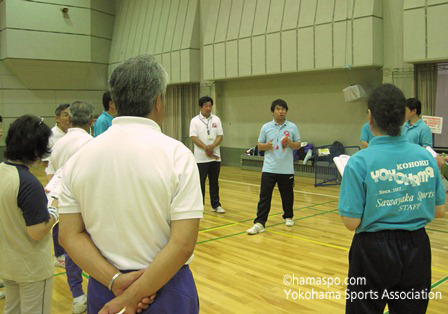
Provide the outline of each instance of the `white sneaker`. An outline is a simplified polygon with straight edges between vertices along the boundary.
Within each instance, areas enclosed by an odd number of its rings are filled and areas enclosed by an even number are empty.
[[[1,291],[0,292],[0,299],[4,299],[5,297],[5,292]]]
[[[84,294],[80,296],[73,299],[72,308],[72,313],[75,314],[80,314],[86,311],[87,309],[87,296]]]
[[[294,221],[290,218],[286,218],[285,221],[286,226],[291,227],[294,225]]]
[[[212,208],[212,212],[221,213],[225,213],[225,210],[220,206],[219,206],[215,208]]]
[[[246,231],[249,235],[253,235],[259,233],[261,233],[265,231],[265,229],[261,223],[255,223],[254,226],[247,230]]]
[[[57,267],[65,268],[65,255],[60,255],[62,256],[55,257],[54,264]]]

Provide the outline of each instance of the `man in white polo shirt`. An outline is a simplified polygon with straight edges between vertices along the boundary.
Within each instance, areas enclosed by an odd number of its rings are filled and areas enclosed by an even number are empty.
[[[49,147],[52,151],[53,146],[65,135],[70,127],[69,108],[70,104],[66,103],[64,104],[60,104],[56,107],[55,112],[55,116],[56,124],[51,130],[52,134],[49,140]],[[59,244],[58,239],[59,225],[55,224],[52,231],[53,240],[55,256],[55,266],[65,268],[65,252],[62,246]],[[47,183],[52,179],[53,174],[51,174],[51,166],[49,165],[50,155],[42,159],[46,167],[45,170],[47,177]]]
[[[60,172],[69,159],[79,151],[82,146],[83,146],[93,138],[88,132],[93,122],[94,106],[88,103],[80,101],[75,101],[70,105],[69,110],[71,126],[64,137],[57,141],[53,147],[48,168],[48,174],[53,176],[58,170]],[[83,280],[82,275],[82,271],[76,263],[71,259],[69,255],[65,254],[65,261],[67,280],[73,297],[72,310],[72,314],[79,314],[84,312],[87,307],[87,298],[83,290],[82,284]],[[77,165],[83,167],[80,163]],[[52,190],[52,195],[55,193]]]
[[[221,122],[219,118],[211,113],[213,104],[213,98],[204,95],[199,101],[200,113],[191,120],[190,127],[190,136],[194,144],[194,154],[199,170],[203,202],[205,198],[205,183],[208,175],[209,182],[210,198],[212,211],[219,213],[225,213],[225,211],[221,206],[219,195],[219,186],[218,182],[221,162],[220,151],[220,146],[223,136],[223,131]]]
[[[163,66],[152,56],[146,55],[132,58],[117,66],[110,77],[109,85],[113,101],[117,104],[118,117],[114,119],[110,128],[100,136],[93,139],[68,161],[64,168],[62,190],[60,198],[60,239],[67,252],[76,263],[90,275],[88,293],[88,313],[118,313],[126,306],[128,312],[135,312],[141,300],[158,293],[150,307],[151,313],[199,313],[198,296],[193,277],[188,265],[193,253],[203,212],[198,170],[192,154],[182,143],[163,134],[160,129],[165,113],[165,94],[168,78]]]

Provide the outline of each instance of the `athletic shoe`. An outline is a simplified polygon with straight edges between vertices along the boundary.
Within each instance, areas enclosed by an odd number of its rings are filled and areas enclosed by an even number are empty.
[[[4,286],[4,281],[2,280],[0,280],[0,288],[3,288]]]
[[[258,233],[261,233],[265,231],[265,229],[261,223],[255,223],[254,226],[247,230],[245,231],[250,235],[254,235]]]
[[[212,208],[212,212],[221,213],[225,213],[225,210],[220,206],[219,206],[215,208]]]
[[[65,268],[65,255],[60,255],[62,256],[55,257],[54,264],[57,267]]]
[[[1,291],[0,292],[0,299],[4,299],[5,297],[5,292]]]
[[[72,313],[75,314],[80,314],[86,311],[87,309],[87,296],[84,294],[80,296],[75,298],[72,304]]]
[[[294,225],[294,221],[290,218],[286,218],[285,221],[286,226],[291,227]]]

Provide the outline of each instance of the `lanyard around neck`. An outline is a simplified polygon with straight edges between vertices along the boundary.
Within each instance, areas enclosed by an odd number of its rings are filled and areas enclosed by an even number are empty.
[[[205,121],[200,117],[202,116],[199,116],[200,121],[206,126],[207,130],[207,135],[210,135],[210,130],[209,125],[211,121],[211,114],[209,118],[207,118],[207,122],[203,122]]]

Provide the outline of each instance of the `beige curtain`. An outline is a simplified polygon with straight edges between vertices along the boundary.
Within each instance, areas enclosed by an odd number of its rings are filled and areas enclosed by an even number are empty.
[[[198,108],[199,92],[200,88],[199,84],[189,84],[187,85],[174,85],[168,86],[166,94],[165,113],[165,118],[163,122],[162,129],[163,133],[182,142],[191,149],[193,148],[191,140],[189,136],[189,127],[191,119],[198,113]]]
[[[416,85],[416,94],[417,98],[421,101],[422,105],[422,114],[427,115],[434,116],[435,114],[436,99],[437,87],[438,67],[438,63],[432,63],[428,64],[419,64],[415,65]]]

